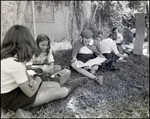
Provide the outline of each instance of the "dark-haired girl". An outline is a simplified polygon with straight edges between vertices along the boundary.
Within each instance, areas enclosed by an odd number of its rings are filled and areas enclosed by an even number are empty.
[[[37,36],[36,42],[37,46],[37,50],[34,56],[33,57],[33,64],[41,64],[42,66],[42,70],[45,72],[50,74],[51,75],[61,70],[61,66],[59,65],[54,65],[54,59],[51,48],[50,44],[50,40],[48,36],[45,34],[41,34]]]

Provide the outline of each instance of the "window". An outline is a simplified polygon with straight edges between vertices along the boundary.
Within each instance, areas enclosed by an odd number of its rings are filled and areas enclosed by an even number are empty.
[[[45,22],[43,23],[53,22],[55,21],[54,16],[54,5],[52,1],[34,1],[35,15],[35,21],[38,22]],[[33,17],[32,12],[32,5],[30,1],[29,1],[27,5],[27,9],[26,14],[27,21],[32,21]]]

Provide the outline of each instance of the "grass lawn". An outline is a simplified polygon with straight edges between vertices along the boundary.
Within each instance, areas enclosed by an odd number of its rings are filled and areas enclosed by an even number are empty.
[[[34,117],[45,118],[149,118],[149,58],[145,56],[140,56],[129,54],[129,59],[127,59],[127,62],[118,62],[116,65],[121,69],[118,71],[98,71],[96,75],[102,75],[105,77],[104,84],[101,86],[94,81],[90,79],[83,85],[79,87],[75,90],[69,96],[64,99],[57,100],[43,105],[41,109],[36,113],[35,112]],[[70,63],[71,57],[71,49],[67,50],[60,50],[55,52],[54,56],[55,60],[55,64],[59,64],[63,67],[68,67]],[[16,118],[14,112],[6,112],[3,110],[1,110],[1,118]],[[82,76],[72,69],[70,81],[81,76]]]

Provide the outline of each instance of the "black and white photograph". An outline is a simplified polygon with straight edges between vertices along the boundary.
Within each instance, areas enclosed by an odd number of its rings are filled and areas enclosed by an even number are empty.
[[[1,118],[86,118],[149,118],[149,14],[149,1],[110,1],[112,0],[104,1],[96,1],[92,0],[88,1],[44,1],[40,0],[30,1],[17,1],[1,1]]]

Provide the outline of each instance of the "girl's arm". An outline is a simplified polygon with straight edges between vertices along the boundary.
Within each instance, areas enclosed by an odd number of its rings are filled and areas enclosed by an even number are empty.
[[[81,44],[80,40],[77,40],[74,44],[72,53],[72,57],[71,64],[76,61],[77,61],[77,55],[81,47],[83,47],[82,42]]]
[[[36,86],[34,87],[34,91],[30,85],[30,81],[31,79],[26,81],[26,82],[19,84],[20,89],[29,97],[32,97],[37,91],[41,82],[42,81],[40,77],[36,77],[35,82],[36,80]],[[31,78],[31,77],[30,76],[30,78]],[[33,78],[33,80],[34,80],[34,79]]]
[[[26,67],[28,70],[32,69],[33,62],[32,58],[29,62],[26,62]]]
[[[123,42],[123,37],[121,33],[119,33],[118,39],[122,44]]]
[[[51,63],[50,61],[50,66],[53,67],[54,65],[54,61],[52,61]]]
[[[119,56],[117,57],[121,57],[128,58],[128,55],[124,55],[119,53],[115,55]]]
[[[44,64],[42,68],[43,72],[47,72],[46,73],[51,71],[52,73],[54,66],[54,62],[50,62],[49,64],[45,65]]]
[[[71,60],[71,64],[76,61],[77,61],[77,58],[75,57]]]
[[[30,76],[29,75],[26,68],[26,64],[21,62],[18,62],[14,61],[15,62],[8,66],[9,69],[8,72],[10,72],[10,73],[14,79],[16,83],[17,83],[19,87],[24,93],[26,95],[29,97],[33,96],[38,89],[41,82],[41,79],[39,78],[38,77],[35,81],[36,87],[34,84],[34,89],[35,87],[34,91],[32,88],[33,88],[30,84],[30,80],[32,80],[30,79],[35,80]]]

